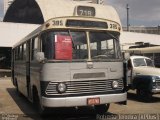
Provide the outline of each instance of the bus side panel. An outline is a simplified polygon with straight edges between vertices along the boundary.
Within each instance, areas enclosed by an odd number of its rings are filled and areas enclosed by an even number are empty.
[[[14,70],[15,74],[15,77],[17,81],[18,86],[18,90],[25,96],[27,97],[27,90],[26,75],[26,71],[25,62],[23,61],[15,61],[15,72]]]
[[[37,91],[39,96],[41,96],[41,92],[39,91],[41,91],[40,87],[41,73],[41,69],[42,65],[36,62],[32,61],[30,64],[30,81],[31,89],[32,101],[33,99],[33,92],[32,94],[33,90],[33,87],[35,87]]]

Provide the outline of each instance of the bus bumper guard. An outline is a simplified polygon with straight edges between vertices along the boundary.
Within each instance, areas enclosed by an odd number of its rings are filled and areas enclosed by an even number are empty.
[[[86,96],[71,97],[57,98],[51,98],[43,97],[42,95],[42,105],[45,107],[68,107],[83,106],[87,106],[87,99],[90,98],[95,98],[99,97],[100,99],[100,104],[114,103],[118,102],[122,102],[127,100],[127,93],[121,93],[119,94],[114,94],[102,95]]]

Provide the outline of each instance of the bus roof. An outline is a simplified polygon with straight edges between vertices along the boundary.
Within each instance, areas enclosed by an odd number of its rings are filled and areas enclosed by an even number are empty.
[[[57,17],[70,16],[77,16],[76,13],[77,7],[80,6],[87,6],[95,8],[95,16],[93,17],[97,18],[101,18],[114,21],[120,24],[120,20],[118,15],[114,8],[108,5],[102,5],[90,3],[85,3],[72,1],[62,0],[38,0],[36,1],[40,8],[45,22],[46,21],[49,19]]]
[[[32,32],[19,42],[15,45],[14,46],[14,47],[24,42],[31,37],[35,36],[35,35],[40,33],[43,29],[47,22],[50,21],[52,22],[52,19],[67,17],[80,17],[85,19],[105,21],[105,20],[109,21],[108,28],[110,31],[110,26],[112,23],[112,21],[118,25],[118,27],[111,29],[114,31],[116,30],[120,31],[121,29],[121,25],[119,17],[117,13],[113,7],[106,5],[101,5],[89,3],[85,3],[77,2],[62,0],[38,0],[36,1],[40,8],[43,15],[43,16],[45,23],[40,27],[36,29],[36,30]],[[90,8],[95,10],[95,14],[92,16],[82,15],[78,15],[77,11],[78,7],[77,9],[78,6],[87,7],[84,9],[90,9]]]

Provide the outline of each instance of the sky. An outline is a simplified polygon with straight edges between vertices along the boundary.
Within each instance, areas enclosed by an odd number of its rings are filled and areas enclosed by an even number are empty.
[[[137,26],[158,27],[156,26],[160,25],[160,0],[104,0],[106,5],[107,4],[112,5],[117,11],[119,15],[123,26],[126,26],[127,16],[126,4],[129,4],[129,20],[130,26]],[[3,0],[0,0],[0,20],[2,20],[3,16]]]
[[[117,11],[120,16],[121,21],[123,25],[124,26],[128,26],[126,24],[127,19],[127,15],[126,4],[129,4],[129,20],[130,26],[138,26],[157,27],[159,25],[160,27],[160,0],[105,0],[105,3],[112,5]]]

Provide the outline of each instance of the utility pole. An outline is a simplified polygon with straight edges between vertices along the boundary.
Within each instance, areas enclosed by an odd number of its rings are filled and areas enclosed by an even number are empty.
[[[129,31],[129,25],[130,27],[129,20],[129,11],[130,7],[129,9],[129,4],[126,5],[127,13],[127,31]]]

